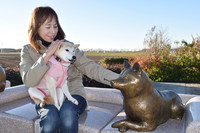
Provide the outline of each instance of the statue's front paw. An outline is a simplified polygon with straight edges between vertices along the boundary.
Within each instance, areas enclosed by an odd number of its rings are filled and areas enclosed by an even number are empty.
[[[125,125],[125,121],[118,121],[112,124],[113,129],[114,128],[118,128]]]
[[[119,121],[112,124],[113,129],[114,128],[118,128],[118,131],[121,132],[126,132],[129,128],[124,124],[127,122],[123,121]]]
[[[125,132],[130,128],[128,128],[124,126],[120,127],[118,129],[119,132]]]

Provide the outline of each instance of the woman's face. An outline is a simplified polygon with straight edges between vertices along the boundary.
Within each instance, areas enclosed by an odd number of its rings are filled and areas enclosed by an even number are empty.
[[[52,42],[56,36],[58,32],[58,28],[57,23],[55,18],[54,17],[51,19],[49,18],[39,27],[38,32],[39,36],[45,41],[50,42]]]

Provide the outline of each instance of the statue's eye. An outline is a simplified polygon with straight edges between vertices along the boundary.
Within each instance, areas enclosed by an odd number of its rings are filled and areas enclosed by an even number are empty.
[[[68,51],[70,50],[66,49],[67,52],[70,52]]]

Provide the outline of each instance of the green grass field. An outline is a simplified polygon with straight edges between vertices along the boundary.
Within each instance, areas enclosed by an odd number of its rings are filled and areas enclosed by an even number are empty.
[[[147,55],[146,53],[142,52],[108,52],[104,53],[90,52],[86,52],[86,54],[85,52],[86,56],[95,56],[110,57],[139,57]]]

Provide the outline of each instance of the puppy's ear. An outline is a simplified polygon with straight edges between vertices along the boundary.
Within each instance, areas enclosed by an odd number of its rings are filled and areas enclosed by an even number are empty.
[[[142,69],[139,63],[137,61],[133,66],[133,70],[136,71],[141,72],[142,70]]]
[[[63,43],[61,43],[59,47],[60,50],[63,46]]]
[[[130,63],[126,60],[124,60],[124,68],[128,68],[131,67]]]
[[[81,45],[79,44],[75,44],[74,47],[74,49],[76,49]]]

